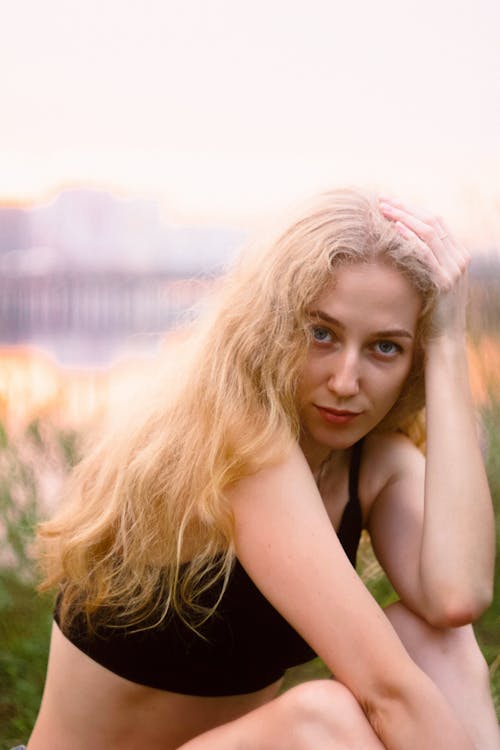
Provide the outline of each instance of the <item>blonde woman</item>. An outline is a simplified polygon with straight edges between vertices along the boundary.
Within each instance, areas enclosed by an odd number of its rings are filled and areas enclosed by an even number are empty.
[[[92,449],[73,474],[63,510],[39,530],[48,587],[59,587],[45,692],[28,750],[135,750],[146,747],[161,750],[423,750],[498,750],[500,744],[485,666],[470,625],[491,602],[494,549],[493,516],[469,390],[465,349],[465,314],[468,255],[440,219],[355,190],[334,190],[315,199],[273,240],[247,254],[228,275],[216,309],[195,325],[186,357],[145,406]],[[383,612],[371,597],[353,568],[361,527],[367,527],[377,555],[401,599]],[[312,658],[320,654],[336,679],[311,681],[279,695],[284,669]],[[414,444],[426,400],[426,458]]]

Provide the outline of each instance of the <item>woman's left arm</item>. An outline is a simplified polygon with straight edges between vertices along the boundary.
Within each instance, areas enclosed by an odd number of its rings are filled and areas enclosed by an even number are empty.
[[[398,203],[381,203],[382,214],[395,222],[401,234],[417,243],[423,256],[434,271],[440,288],[433,321],[433,332],[426,346],[425,376],[427,447],[426,452],[423,507],[407,500],[408,528],[417,532],[418,544],[413,546],[417,555],[413,596],[418,591],[424,616],[434,625],[458,625],[475,620],[491,601],[494,563],[494,519],[491,499],[481,453],[474,407],[470,391],[466,350],[465,320],[468,256],[465,250],[456,242],[440,219],[415,212]],[[419,491],[418,469],[413,459],[408,459],[408,479],[402,475],[382,492],[389,498],[398,484],[403,492]],[[390,538],[384,540],[385,563],[391,567]],[[394,563],[401,563],[401,550]],[[384,504],[394,508],[395,504],[389,501]],[[375,527],[381,528],[380,515]]]

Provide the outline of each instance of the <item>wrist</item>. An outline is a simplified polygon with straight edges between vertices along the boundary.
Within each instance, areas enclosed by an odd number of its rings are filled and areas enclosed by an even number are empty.
[[[446,393],[456,392],[457,388],[463,393],[470,393],[470,384],[467,348],[465,335],[459,336],[443,334],[428,341],[425,348],[425,375],[427,398],[432,397],[431,393],[438,393],[441,400]]]
[[[444,332],[429,338],[425,345],[425,349],[426,357],[433,356],[452,357],[450,358],[463,357],[467,355],[467,345],[466,334],[464,330],[454,331]]]

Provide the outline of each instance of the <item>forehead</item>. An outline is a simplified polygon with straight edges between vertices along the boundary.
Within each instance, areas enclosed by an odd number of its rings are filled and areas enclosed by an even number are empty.
[[[376,330],[380,330],[403,326],[408,329],[415,331],[422,304],[420,296],[407,278],[392,266],[380,263],[361,263],[343,266],[335,270],[333,278],[313,305],[314,310],[323,312],[345,324],[362,325]]]

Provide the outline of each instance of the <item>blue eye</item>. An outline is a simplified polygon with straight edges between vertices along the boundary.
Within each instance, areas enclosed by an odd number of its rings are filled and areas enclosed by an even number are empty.
[[[331,332],[328,328],[321,326],[312,326],[311,331],[313,339],[317,342],[322,343],[330,342],[332,340],[332,336]]]
[[[381,354],[385,356],[391,356],[401,352],[401,347],[393,342],[386,340],[376,341],[375,346],[376,350]]]

